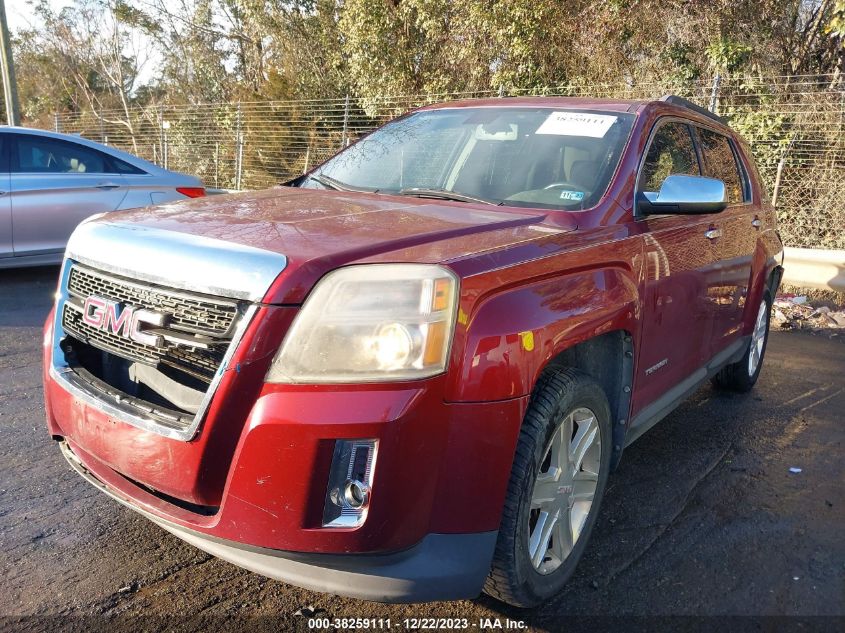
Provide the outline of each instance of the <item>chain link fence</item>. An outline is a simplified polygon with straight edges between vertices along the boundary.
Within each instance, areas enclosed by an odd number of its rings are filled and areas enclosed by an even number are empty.
[[[130,110],[54,114],[53,120],[34,121],[30,124],[76,134],[130,151],[167,168],[200,175],[208,187],[232,189],[265,188],[299,175],[333,155],[338,149],[386,121],[420,105],[457,99],[533,95],[652,99],[671,92],[720,113],[748,140],[768,189],[777,205],[782,236],[788,245],[824,248],[845,248],[845,84],[840,77],[826,76],[720,77],[705,80],[607,84],[585,83],[553,86],[540,90],[516,90],[503,87],[497,91],[395,96],[365,99],[278,101],[184,105],[157,105]]]

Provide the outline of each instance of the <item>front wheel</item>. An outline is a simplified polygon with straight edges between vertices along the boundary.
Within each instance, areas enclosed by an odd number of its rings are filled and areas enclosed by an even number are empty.
[[[714,376],[712,382],[717,388],[740,392],[746,392],[751,390],[759,377],[768,341],[772,300],[771,294],[766,289],[760,303],[748,348],[740,360],[724,367]]]
[[[610,411],[607,399],[601,387],[587,375],[574,369],[561,369],[545,374],[535,390],[520,433],[492,567],[484,589],[489,595],[515,606],[526,607],[534,606],[559,592],[573,572],[582,555],[594,524],[609,472],[612,448]]]

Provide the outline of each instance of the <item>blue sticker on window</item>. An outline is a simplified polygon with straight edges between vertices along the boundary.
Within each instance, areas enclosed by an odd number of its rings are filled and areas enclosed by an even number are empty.
[[[585,193],[580,191],[575,191],[563,190],[560,195],[560,199],[565,200],[576,201],[580,201],[584,199]]]

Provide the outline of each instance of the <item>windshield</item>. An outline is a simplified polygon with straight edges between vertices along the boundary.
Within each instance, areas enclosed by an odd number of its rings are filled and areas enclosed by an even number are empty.
[[[634,116],[626,113],[545,108],[477,107],[421,111],[387,124],[328,161],[302,182],[303,187],[368,191],[517,206],[572,209],[584,209],[595,205],[607,189],[631,129]]]

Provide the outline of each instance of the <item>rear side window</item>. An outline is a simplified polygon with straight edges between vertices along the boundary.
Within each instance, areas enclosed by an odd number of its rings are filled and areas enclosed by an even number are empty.
[[[111,166],[110,171],[121,174],[132,174],[136,175],[141,174],[147,174],[144,171],[132,165],[127,162],[109,155],[107,159]]]
[[[742,203],[745,198],[744,193],[745,189],[742,176],[729,140],[726,136],[703,128],[698,128],[698,132],[703,163],[703,175],[714,178],[718,178],[724,182],[729,203]]]
[[[109,173],[106,155],[87,147],[70,142],[38,136],[18,135],[16,139],[16,149],[13,153],[12,170],[18,172],[35,173]]]
[[[689,126],[679,122],[669,122],[661,126],[653,137],[646,156],[641,173],[639,190],[646,192],[657,192],[665,179],[670,175],[676,174],[687,175],[701,175]]]

